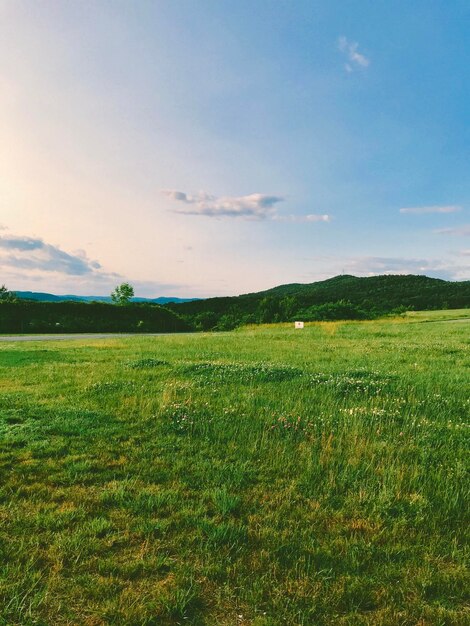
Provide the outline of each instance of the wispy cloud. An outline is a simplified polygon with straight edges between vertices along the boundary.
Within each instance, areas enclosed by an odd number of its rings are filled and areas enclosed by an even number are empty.
[[[370,256],[365,256],[349,260],[347,266],[350,271],[359,273],[372,275],[379,274],[434,274],[447,268],[441,260],[435,259],[413,258],[380,257]]]
[[[6,267],[33,271],[54,272],[70,276],[80,276],[104,274],[101,270],[101,265],[96,261],[88,259],[83,251],[73,254],[65,252],[58,247],[47,243],[38,238],[8,235],[9,236],[0,236],[0,267]]]
[[[344,36],[338,38],[338,49],[345,54],[347,61],[344,66],[347,72],[352,73],[355,69],[366,68],[370,65],[370,60],[364,55],[358,52],[358,42],[350,41]]]
[[[455,227],[451,227],[441,228],[433,231],[438,234],[458,236],[470,236],[470,224],[465,224],[467,225],[463,225]]]
[[[282,215],[278,214],[276,205],[284,201],[284,197],[280,196],[256,193],[244,196],[224,196],[218,197],[203,191],[193,195],[177,190],[162,190],[163,194],[181,205],[175,212],[185,214],[220,218],[224,217],[239,218],[253,220],[263,220],[267,219],[286,222],[328,222],[331,218],[327,215],[311,214],[302,216],[298,215]]]
[[[400,213],[405,214],[414,214],[418,215],[425,214],[446,214],[458,212],[463,208],[457,205],[437,205],[435,206],[409,207],[401,208],[399,209]]]
[[[298,215],[294,215],[276,215],[271,218],[275,221],[287,222],[296,223],[321,222],[330,222],[332,218],[327,214],[316,214]]]

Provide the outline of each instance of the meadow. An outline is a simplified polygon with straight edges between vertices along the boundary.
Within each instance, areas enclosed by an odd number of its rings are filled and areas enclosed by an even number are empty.
[[[0,624],[6,625],[217,625],[460,626],[470,622],[468,599],[468,432],[470,408],[470,311],[446,311],[364,322],[319,322],[295,332],[291,324],[247,327],[233,332],[0,345]]]

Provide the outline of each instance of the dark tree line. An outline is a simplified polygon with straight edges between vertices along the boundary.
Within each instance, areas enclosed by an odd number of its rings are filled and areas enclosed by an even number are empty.
[[[191,330],[191,326],[176,314],[158,305],[140,304],[130,304],[126,306],[115,306],[111,304],[96,302],[46,302],[19,300],[15,301],[2,300],[0,302],[0,333],[38,333],[97,332],[179,332]]]
[[[181,315],[196,330],[229,330],[244,324],[287,322],[296,320],[315,321],[372,319],[385,315],[402,313],[408,310],[454,309],[470,307],[470,281],[452,282],[420,276],[387,276],[360,278],[349,276],[340,276],[324,281],[305,285],[299,284],[285,285],[264,292],[233,297],[214,298],[165,306]]]

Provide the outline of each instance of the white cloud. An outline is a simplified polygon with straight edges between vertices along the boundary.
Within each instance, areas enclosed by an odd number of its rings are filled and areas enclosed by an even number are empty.
[[[438,234],[450,235],[459,236],[470,236],[470,224],[466,224],[461,226],[436,229],[434,232]]]
[[[275,213],[275,205],[285,199],[279,196],[256,193],[244,196],[234,197],[227,196],[223,197],[218,197],[202,191],[194,195],[192,195],[176,190],[162,190],[162,193],[174,201],[186,205],[184,208],[179,208],[176,212],[195,215],[203,215],[211,217],[241,217],[247,219],[264,219],[271,216]]]
[[[291,215],[293,214],[284,216],[282,215],[275,215],[272,219],[276,221],[297,223],[316,222],[330,222],[332,217],[327,214],[319,214],[297,215]]]
[[[281,196],[256,193],[244,196],[233,197],[227,196],[218,197],[203,191],[193,195],[181,191],[168,189],[161,192],[175,202],[186,205],[175,210],[179,213],[212,217],[227,217],[257,220],[269,219],[274,221],[293,222],[328,222],[331,218],[327,215],[308,214],[304,216],[290,215],[284,216],[278,214],[276,205],[285,199]]]
[[[29,270],[51,271],[73,276],[81,276],[94,273],[102,268],[97,261],[89,260],[84,253],[70,254],[53,245],[45,243],[42,239],[22,236],[7,235],[9,236],[0,236],[0,265]]]
[[[434,213],[443,214],[454,213],[460,211],[462,207],[457,205],[445,205],[441,206],[438,205],[434,206],[412,207],[399,208],[400,213],[405,214],[430,214]]]
[[[357,42],[349,41],[346,37],[342,36],[338,39],[338,49],[345,54],[348,60],[344,66],[346,71],[350,73],[359,68],[367,68],[370,64],[370,60],[364,55],[358,52],[358,48],[359,44]]]
[[[30,280],[40,280],[49,276],[73,278],[75,280],[89,280],[99,283],[119,280],[123,278],[117,274],[105,272],[98,261],[89,259],[84,251],[79,251],[75,253],[68,253],[53,245],[46,243],[42,239],[24,236],[6,235],[0,237],[0,268],[4,274],[8,274],[15,278],[19,276],[26,277]]]

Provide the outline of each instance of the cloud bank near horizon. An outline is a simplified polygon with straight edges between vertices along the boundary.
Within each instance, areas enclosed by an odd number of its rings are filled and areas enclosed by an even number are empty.
[[[276,205],[286,200],[283,196],[255,193],[243,196],[216,196],[203,191],[193,195],[182,191],[171,189],[164,189],[160,192],[173,201],[186,206],[177,209],[173,212],[184,214],[220,218],[226,217],[253,220],[268,220],[288,222],[328,222],[332,218],[328,215],[313,214],[303,215],[282,215],[278,214]]]
[[[102,272],[101,264],[97,261],[88,259],[85,253],[80,251],[73,254],[68,253],[53,245],[46,243],[42,239],[24,236],[6,235],[8,236],[0,236],[0,266],[33,271],[54,272],[70,276],[101,275],[111,276]]]
[[[470,265],[461,262],[468,256],[468,251],[463,250],[458,255],[462,260],[457,263],[449,259],[437,258],[415,258],[374,256],[370,255],[342,258],[326,256],[321,256],[308,259],[317,261],[323,267],[329,268],[325,273],[325,277],[330,277],[334,274],[344,273],[359,276],[396,275],[424,275],[445,280],[459,281],[468,279],[470,272]]]
[[[74,293],[78,295],[104,295],[110,292],[115,285],[125,280],[129,281],[134,285],[137,295],[150,296],[209,297],[213,295],[233,295],[236,291],[221,294],[205,293],[199,289],[199,293],[194,293],[194,285],[151,281],[133,280],[116,273],[105,271],[99,262],[91,259],[82,251],[69,253],[36,237],[4,235],[0,237],[0,267],[3,277],[2,281],[12,290],[48,291],[54,293]],[[343,273],[366,276],[389,274],[423,274],[449,280],[468,280],[470,269],[467,261],[470,257],[470,250],[464,249],[455,254],[455,259],[417,257],[413,258],[370,256],[342,257],[322,256],[305,259],[317,271],[293,274],[291,280],[298,281],[302,279],[312,282]],[[260,284],[253,288],[253,292],[262,289],[266,285]],[[283,280],[280,276],[276,283],[280,284]],[[297,216],[286,216],[292,220]]]
[[[0,269],[3,277],[1,282],[9,282],[8,287],[14,291],[43,290],[62,293],[73,293],[77,295],[104,295],[121,282],[130,280],[135,288],[138,296],[158,297],[163,296],[185,296],[189,285],[143,280],[134,280],[115,272],[106,271],[98,261],[89,259],[86,253],[81,250],[70,253],[37,237],[10,235],[0,235]]]

